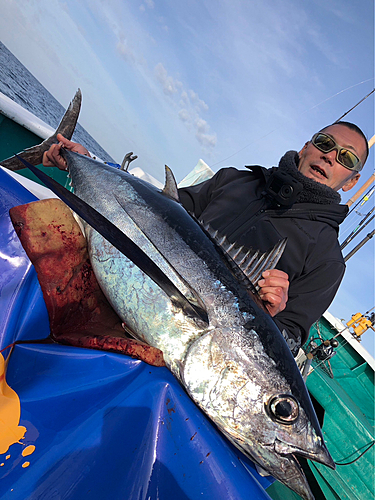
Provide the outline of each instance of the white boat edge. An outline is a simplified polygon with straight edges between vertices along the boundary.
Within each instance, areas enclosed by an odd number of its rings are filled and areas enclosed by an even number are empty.
[[[53,128],[27,110],[4,94],[0,92],[0,112],[7,117],[33,133],[44,140],[51,136],[55,132]]]

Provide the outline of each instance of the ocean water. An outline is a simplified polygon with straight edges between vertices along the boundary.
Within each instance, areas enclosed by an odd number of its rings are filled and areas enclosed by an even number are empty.
[[[7,48],[4,44],[0,42],[0,91],[8,97],[35,115],[53,128],[56,129],[66,109],[51,95],[48,91]],[[104,161],[114,162],[110,155],[102,148],[82,126],[78,123],[72,138],[73,141],[78,142],[82,144],[93,153]]]

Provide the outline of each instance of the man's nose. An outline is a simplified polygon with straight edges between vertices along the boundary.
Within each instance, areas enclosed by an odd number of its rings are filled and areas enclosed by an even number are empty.
[[[327,153],[323,153],[322,156],[323,159],[332,166],[336,160],[337,151],[334,148],[333,150]]]

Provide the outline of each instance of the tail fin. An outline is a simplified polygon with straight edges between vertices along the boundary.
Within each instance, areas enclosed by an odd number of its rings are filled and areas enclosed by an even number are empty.
[[[66,111],[58,127],[52,136],[42,142],[42,143],[27,149],[19,153],[17,153],[34,166],[42,163],[43,156],[44,152],[48,150],[53,143],[58,143],[57,136],[58,132],[70,140],[76,127],[81,106],[82,96],[80,89],[78,89],[74,97]],[[1,161],[1,166],[5,167],[13,171],[25,168],[25,166],[16,155],[15,155],[5,160]]]

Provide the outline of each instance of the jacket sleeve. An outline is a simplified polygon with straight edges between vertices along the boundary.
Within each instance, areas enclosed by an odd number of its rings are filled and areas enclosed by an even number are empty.
[[[345,265],[342,261],[335,260],[324,262],[309,273],[294,280],[291,284],[289,290],[289,298],[285,309],[273,318],[286,339],[291,350],[294,356],[298,353],[298,349],[305,343],[308,337],[310,328],[314,322],[318,320],[327,309],[333,300],[344,275],[345,269]]]

